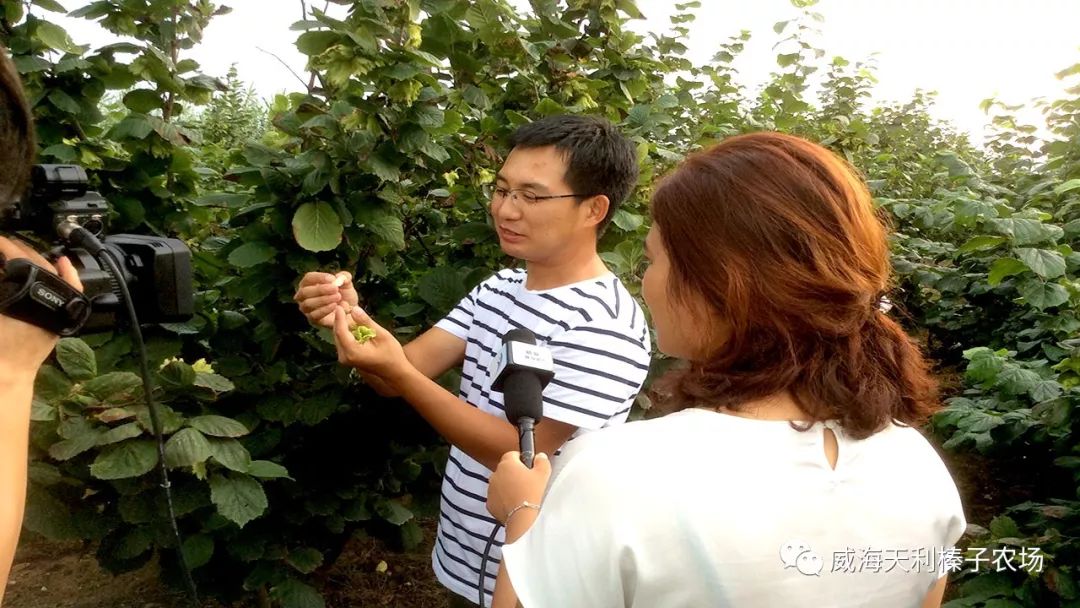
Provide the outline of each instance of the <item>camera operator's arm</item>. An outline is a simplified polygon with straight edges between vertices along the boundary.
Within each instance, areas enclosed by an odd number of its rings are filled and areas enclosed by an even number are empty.
[[[57,336],[30,324],[0,314],[0,601],[1,605],[21,528],[27,480],[27,458],[31,404],[35,379],[38,369],[48,356],[57,342]],[[52,270],[53,266],[32,250],[7,238],[0,237],[0,252],[5,260],[28,258],[43,268]],[[82,288],[76,270],[65,257],[58,262],[60,277],[78,289]]]
[[[358,306],[358,296],[348,271],[335,274],[309,271],[301,280],[294,298],[302,312],[314,326],[333,329],[334,323],[334,311],[340,303],[348,310]],[[404,346],[405,356],[416,369],[429,378],[435,379],[462,362],[465,354],[465,341],[439,328],[431,328]],[[388,397],[399,396],[398,392],[373,374],[358,370],[359,374],[381,395]]]

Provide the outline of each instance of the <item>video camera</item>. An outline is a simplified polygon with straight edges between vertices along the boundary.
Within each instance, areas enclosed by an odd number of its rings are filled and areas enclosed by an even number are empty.
[[[5,304],[3,313],[64,335],[113,330],[127,322],[123,293],[127,291],[139,323],[182,322],[193,317],[192,253],[180,239],[130,234],[108,235],[109,205],[99,193],[90,191],[86,171],[78,165],[35,165],[32,174],[32,184],[27,194],[0,218],[0,229],[11,231],[28,231],[55,245],[49,252],[52,257],[67,256],[76,268],[84,289],[82,297],[59,278],[21,259],[6,261],[0,281],[0,303]]]

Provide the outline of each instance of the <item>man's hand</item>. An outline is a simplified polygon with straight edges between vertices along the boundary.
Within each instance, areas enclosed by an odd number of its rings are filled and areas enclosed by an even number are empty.
[[[28,378],[32,381],[41,365],[56,345],[58,336],[28,323],[0,314],[0,377],[13,378]],[[40,255],[24,244],[4,237],[0,237],[0,251],[7,260],[26,258],[45,269],[56,273],[68,283],[81,292],[83,288],[76,269],[66,257],[60,258],[56,268]]]
[[[333,315],[334,338],[340,364],[355,368],[360,372],[375,375],[388,389],[399,393],[395,380],[405,375],[412,367],[405,354],[403,347],[393,335],[373,321],[361,308],[355,306],[348,315],[342,306],[336,306]],[[356,325],[364,325],[374,332],[375,336],[362,343],[357,340],[352,331]]]
[[[329,328],[333,328],[335,309],[342,305],[347,313],[358,306],[358,294],[352,282],[352,277],[350,273],[343,271],[336,274],[317,272],[308,272],[301,280],[294,299],[299,305],[301,311],[313,325]]]

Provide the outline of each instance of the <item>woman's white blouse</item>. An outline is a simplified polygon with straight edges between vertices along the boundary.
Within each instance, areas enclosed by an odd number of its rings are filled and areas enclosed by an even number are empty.
[[[864,440],[853,440],[831,423],[820,423],[802,433],[784,421],[765,421],[694,409],[653,420],[631,423],[578,438],[568,445],[534,527],[518,541],[503,548],[503,561],[524,608],[625,607],[655,608],[700,607],[917,607],[937,579],[948,571],[948,556],[967,526],[956,486],[938,454],[916,429],[894,425]],[[838,439],[838,460],[833,470],[824,451],[824,428],[831,428]]]

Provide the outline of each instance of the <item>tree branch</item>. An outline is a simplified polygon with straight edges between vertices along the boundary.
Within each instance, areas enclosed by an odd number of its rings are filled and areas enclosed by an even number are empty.
[[[312,85],[305,83],[302,77],[295,72],[285,61],[275,54],[257,46],[256,49],[273,57],[279,61],[300,83],[306,87],[309,92],[311,91]]]

